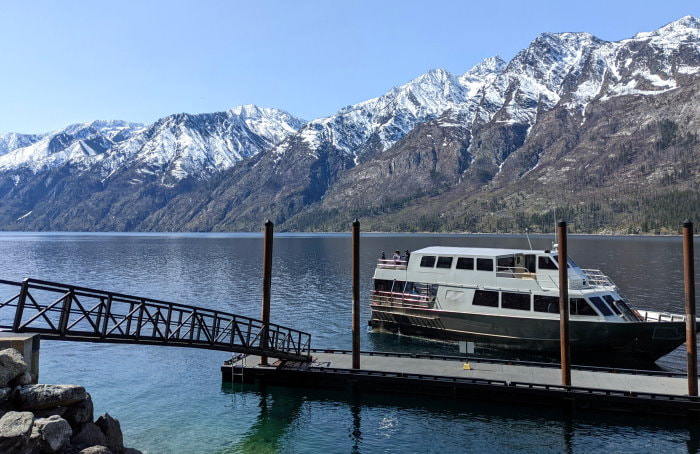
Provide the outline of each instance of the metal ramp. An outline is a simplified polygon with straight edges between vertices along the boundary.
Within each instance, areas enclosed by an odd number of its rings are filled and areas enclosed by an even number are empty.
[[[262,321],[234,314],[209,309],[170,302],[28,278],[21,282],[0,280],[0,330],[40,333],[44,339],[59,340],[177,346],[224,351],[246,355],[268,356],[285,360],[310,361],[310,334],[271,323],[266,326]]]

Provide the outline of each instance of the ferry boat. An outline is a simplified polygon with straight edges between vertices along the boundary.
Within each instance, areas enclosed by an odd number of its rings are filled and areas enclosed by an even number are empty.
[[[519,350],[550,355],[559,354],[559,284],[558,253],[556,247],[552,250],[528,250],[485,248],[428,247],[403,256],[395,255],[393,259],[379,259],[374,275],[374,288],[371,294],[371,317],[369,324],[373,329],[437,339],[473,342],[477,347],[484,346]],[[633,361],[654,361],[672,351],[685,342],[685,316],[648,311],[635,310],[611,279],[598,270],[582,269],[567,257],[568,288],[570,311],[569,325],[571,353],[573,360],[602,359],[606,362],[621,358]]]

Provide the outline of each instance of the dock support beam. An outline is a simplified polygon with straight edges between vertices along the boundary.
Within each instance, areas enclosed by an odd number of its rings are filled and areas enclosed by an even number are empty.
[[[570,342],[569,329],[569,308],[568,285],[568,264],[567,241],[567,223],[561,219],[557,224],[558,250],[559,281],[560,303],[560,347],[561,361],[562,385],[571,386]]]
[[[268,219],[264,225],[264,248],[263,271],[263,288],[262,311],[261,319],[263,324],[263,330],[261,338],[261,345],[264,349],[268,347],[268,340],[270,317],[271,276],[272,272],[272,259],[273,237],[273,230],[274,224]],[[263,366],[269,365],[267,356],[261,356],[259,364]]]
[[[359,264],[360,236],[360,222],[356,218],[352,225],[352,299],[353,303],[352,310],[352,369],[360,369],[360,268]]]
[[[684,275],[685,311],[686,329],[687,366],[688,392],[688,396],[698,396],[697,357],[696,322],[695,293],[694,264],[693,227],[692,221],[686,220],[683,223],[683,241]]]

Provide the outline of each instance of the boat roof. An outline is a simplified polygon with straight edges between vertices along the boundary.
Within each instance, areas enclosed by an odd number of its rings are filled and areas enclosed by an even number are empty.
[[[412,254],[435,255],[458,255],[471,256],[494,257],[518,254],[530,254],[545,253],[545,250],[515,249],[487,248],[465,247],[432,246],[421,249],[412,252]]]

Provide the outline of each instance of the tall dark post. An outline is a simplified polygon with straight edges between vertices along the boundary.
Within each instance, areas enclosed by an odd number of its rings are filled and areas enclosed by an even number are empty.
[[[273,233],[274,224],[269,220],[265,221],[264,240],[263,280],[262,320],[263,324],[263,330],[261,338],[261,344],[264,348],[268,348],[268,341],[270,317],[270,305],[271,285],[272,263]],[[267,356],[261,356],[259,364],[264,366],[268,364],[268,360]]]
[[[560,345],[561,359],[562,385],[571,386],[570,344],[569,327],[569,308],[568,285],[568,268],[567,237],[566,221],[559,221],[557,224],[558,248],[559,281],[560,299]]]
[[[695,293],[694,264],[693,223],[686,219],[683,223],[683,246],[684,268],[684,283],[685,305],[687,362],[688,396],[698,396],[697,357],[696,326]]]
[[[352,225],[352,298],[353,302],[352,313],[352,369],[360,369],[360,269],[359,265],[360,235],[360,223],[356,218]]]

